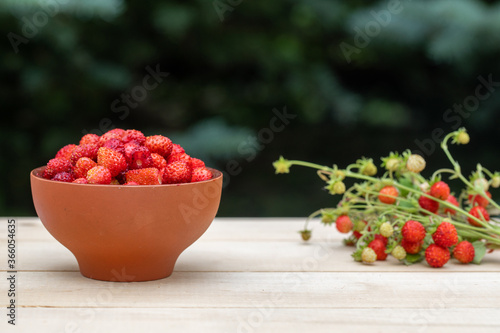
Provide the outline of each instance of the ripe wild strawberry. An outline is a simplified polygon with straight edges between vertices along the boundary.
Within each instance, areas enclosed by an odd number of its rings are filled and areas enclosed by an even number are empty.
[[[166,184],[181,183],[190,183],[192,175],[192,170],[190,165],[184,161],[178,160],[180,161],[175,161],[167,164],[163,171],[162,182]]]
[[[113,129],[103,134],[99,139],[98,146],[100,147],[107,141],[111,139],[117,139],[121,141],[122,138],[125,133],[125,130],[116,128],[117,129]]]
[[[87,177],[86,177],[89,184],[110,184],[111,180],[111,174],[109,170],[105,167],[101,166],[95,166],[87,172]]]
[[[97,145],[93,144],[86,144],[82,145],[76,146],[72,153],[70,158],[73,165],[75,165],[78,160],[82,157],[87,157],[95,161],[96,161],[97,157],[97,152],[99,148]]]
[[[131,142],[134,141],[141,145],[145,143],[146,138],[142,132],[134,129],[127,129],[121,139],[125,143]]]
[[[201,160],[196,158],[191,158],[191,164],[193,169],[198,168],[200,168],[205,167],[205,163]]]
[[[133,181],[129,182],[124,183],[124,185],[139,185],[139,184]]]
[[[111,139],[106,141],[101,147],[104,147],[112,149],[122,154],[125,154],[124,144],[119,140],[115,138],[113,138]]]
[[[69,160],[71,159],[71,155],[73,151],[77,146],[78,145],[73,144],[69,144],[63,147],[56,153],[55,158],[60,158]]]
[[[480,206],[474,206],[474,207],[470,209],[469,214],[479,219],[480,220],[487,222],[491,219],[490,218],[489,214],[484,207]],[[472,225],[478,227],[482,227],[482,225],[481,224],[470,217],[468,217],[468,222]]]
[[[176,154],[172,155],[172,154],[168,157],[167,162],[169,164],[176,161],[183,161],[187,163],[192,167],[192,161],[191,157],[187,154],[186,153],[182,153],[180,154]]]
[[[127,164],[124,156],[120,153],[110,148],[105,147],[101,147],[98,151],[97,158],[97,164],[105,167],[110,171],[111,177],[115,177],[121,172],[127,169]]]
[[[362,252],[361,257],[363,263],[372,263],[376,261],[377,259],[377,255],[373,249],[369,247],[365,247]]]
[[[89,133],[89,134],[84,135],[80,140],[79,144],[81,145],[88,144],[97,144],[99,143],[99,139],[100,137],[96,134]]]
[[[439,203],[423,195],[422,194],[419,198],[418,202],[421,208],[422,208],[432,213],[437,213],[439,209]],[[428,194],[429,194],[429,192],[425,193]]]
[[[459,204],[457,200],[454,196],[450,194],[446,200],[448,202],[453,205],[457,207],[459,207]],[[444,213],[446,214],[455,215],[456,213],[456,211],[454,209],[447,207],[444,209]]]
[[[143,146],[137,146],[130,150],[128,154],[128,166],[130,170],[137,169],[154,167],[154,163],[151,152],[147,148]]]
[[[375,240],[380,240],[384,245],[385,246],[389,245],[388,244],[388,238],[383,236],[380,234],[376,234],[374,237]]]
[[[489,205],[489,200],[484,197],[478,194],[470,194],[468,197],[470,203],[474,206],[481,206],[485,208]],[[491,199],[492,197],[491,193],[489,191],[485,191],[486,196]]]
[[[368,245],[369,248],[374,249],[372,250],[376,253],[377,259],[377,260],[381,261],[386,260],[387,256],[387,253],[385,253],[386,247],[382,241],[378,239],[374,239],[376,240],[371,241]]]
[[[473,246],[470,242],[466,241],[462,241],[454,248],[453,253],[453,257],[457,259],[460,262],[466,264],[472,262],[475,256],[475,250]]]
[[[409,157],[406,164],[406,168],[410,171],[415,173],[419,173],[425,169],[426,164],[425,160],[422,156],[415,154],[413,154],[409,156]]]
[[[353,224],[349,216],[345,215],[340,215],[336,220],[336,227],[339,232],[344,233],[348,233],[352,230],[353,226]]]
[[[197,168],[193,168],[191,180],[191,182],[195,182],[208,180],[212,178],[212,174],[211,171],[204,167],[199,167]]]
[[[172,145],[173,147],[172,141],[168,138],[164,136],[160,135],[154,135],[152,136],[148,136],[145,141],[144,144],[150,151],[152,153],[156,153],[164,157],[168,157],[170,154],[172,150]]]
[[[86,178],[78,178],[74,180],[73,183],[86,184],[88,184],[88,182]]]
[[[96,166],[98,164],[91,159],[87,157],[82,157],[77,161],[75,166],[73,170],[73,172],[76,178],[86,178],[87,172],[92,168]]]
[[[424,227],[420,222],[412,220],[408,220],[404,225],[401,230],[401,233],[404,239],[405,239],[409,242],[413,243],[422,241],[425,238],[426,232]]]
[[[427,262],[431,267],[438,268],[443,266],[449,261],[450,257],[450,253],[448,249],[442,247],[435,244],[432,244],[426,249],[425,254],[425,258]]]
[[[62,158],[56,158],[50,159],[46,166],[46,167],[43,173],[43,177],[47,179],[51,179],[57,174],[61,172],[72,172],[72,165],[70,161],[66,159]]]
[[[458,241],[458,236],[457,231],[454,225],[448,222],[442,222],[437,228],[435,232],[433,233],[432,237],[436,245],[447,248],[455,245]]]
[[[449,185],[442,181],[439,181],[434,184],[431,187],[430,191],[430,195],[438,199],[442,200],[446,200],[450,194],[450,190]]]
[[[424,240],[417,242],[410,242],[403,238],[401,242],[401,246],[402,246],[406,253],[411,254],[415,254],[419,253],[422,248],[424,242],[422,241]]]
[[[55,181],[68,182],[73,182],[74,178],[72,174],[68,172],[61,172],[59,173],[58,173],[51,179]]]
[[[126,183],[134,182],[140,185],[157,185],[161,184],[161,175],[159,170],[155,168],[145,168],[141,169],[131,170],[125,173],[125,177],[126,179]]]
[[[178,144],[173,144],[172,147],[171,155],[180,154],[185,153],[185,149],[181,146]]]
[[[394,204],[396,201],[399,194],[397,189],[393,186],[384,186],[379,192],[378,199],[382,202],[388,204]]]
[[[167,165],[166,159],[161,156],[161,155],[154,153],[151,154],[152,162],[152,167],[154,167],[160,170],[163,170]]]

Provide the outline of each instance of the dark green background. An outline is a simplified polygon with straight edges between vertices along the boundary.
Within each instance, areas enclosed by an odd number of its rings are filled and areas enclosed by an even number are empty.
[[[120,128],[136,128],[147,134],[163,134],[184,145],[191,155],[203,158],[212,166],[228,171],[237,162],[239,175],[231,176],[224,190],[219,216],[303,216],[320,207],[334,204],[336,200],[321,189],[323,185],[312,170],[296,169],[289,175],[274,175],[271,163],[282,154],[288,158],[344,166],[364,155],[376,159],[394,150],[421,149],[415,140],[431,140],[434,128],[449,132],[459,125],[468,127],[472,140],[470,145],[453,149],[467,173],[479,162],[494,170],[500,165],[499,148],[500,94],[497,87],[471,111],[447,121],[445,112],[475,95],[479,75],[500,83],[500,5],[495,1],[464,0],[434,1],[400,1],[397,13],[389,13],[389,1],[286,0],[276,1],[223,0],[161,1],[146,0],[58,1],[5,0],[0,3],[0,100],[2,112],[0,130],[1,176],[0,215],[35,215],[29,185],[29,170],[44,164],[66,143],[77,143],[84,132],[98,129],[102,120]],[[170,73],[158,87],[148,92],[147,98],[128,111],[113,112],[112,103],[142,84],[148,66]],[[285,109],[295,117],[283,130],[259,143],[258,134],[266,135],[275,111]],[[426,154],[430,170],[447,164],[440,151]],[[348,62],[341,49],[342,42],[358,48]],[[26,37],[16,50],[11,41]],[[358,31],[372,34],[363,40]]]

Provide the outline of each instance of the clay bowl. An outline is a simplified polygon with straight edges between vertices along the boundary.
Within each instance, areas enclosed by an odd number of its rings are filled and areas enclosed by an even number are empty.
[[[205,232],[216,215],[221,197],[222,183],[222,172],[211,168],[213,179],[195,183],[133,186],[78,184],[53,181],[45,179],[41,176],[45,167],[40,167],[32,171],[30,176],[32,193],[35,209],[41,221],[51,235],[74,254],[78,262],[81,274],[89,278],[108,281],[144,281],[160,279],[170,276],[179,255]]]

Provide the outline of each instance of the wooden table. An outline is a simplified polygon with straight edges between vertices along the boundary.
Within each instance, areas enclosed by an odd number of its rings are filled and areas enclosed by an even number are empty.
[[[8,304],[6,218],[2,218],[0,237],[1,303],[0,332],[263,332],[500,332],[500,253],[487,254],[482,265],[460,265],[454,259],[441,269],[432,269],[424,263],[406,267],[390,256],[386,262],[366,265],[354,262],[350,256],[352,249],[341,244],[343,236],[333,228],[316,225],[311,243],[303,243],[296,232],[303,227],[303,219],[216,219],[204,236],[181,255],[170,278],[150,282],[118,283],[91,280],[80,275],[76,261],[72,254],[49,235],[37,218],[17,218],[17,264],[16,327],[7,324],[6,308]]]

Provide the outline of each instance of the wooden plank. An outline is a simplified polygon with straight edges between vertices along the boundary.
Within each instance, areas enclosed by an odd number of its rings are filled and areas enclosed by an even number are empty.
[[[500,284],[497,273],[450,273],[434,271],[430,273],[413,272],[403,273],[388,272],[380,273],[333,273],[311,272],[258,273],[252,272],[235,273],[191,272],[174,272],[171,277],[157,281],[133,283],[118,283],[98,281],[85,278],[76,272],[18,272],[18,286],[19,304],[25,306],[82,307],[94,306],[105,307],[155,308],[164,307],[233,307],[266,306],[289,308],[379,308],[390,307],[411,308],[426,308],[434,304],[443,308],[490,308],[499,306]],[[0,279],[0,290],[7,290],[7,279]],[[0,304],[2,307],[8,305],[5,298]]]
[[[412,333],[429,332],[433,333],[482,332],[498,332],[500,321],[497,308],[469,309],[457,309],[433,312],[420,309],[402,309],[396,308],[376,309],[301,309],[266,308],[247,307],[243,308],[188,309],[184,308],[136,309],[120,308],[20,308],[16,327],[6,325],[4,320],[0,322],[0,331],[5,332],[49,333],[58,332],[91,332],[96,333],[121,332],[164,332],[171,331],[187,333],[212,332],[277,332],[319,332],[367,332]]]
[[[313,272],[375,272],[379,271],[396,272],[435,272],[425,263],[406,266],[390,256],[383,262],[377,262],[372,265],[365,265],[353,261],[351,255],[355,248],[345,246],[337,239],[323,242],[305,243],[298,240],[294,241],[209,241],[205,239],[200,239],[183,253],[178,259],[175,270],[180,271],[245,272],[245,271],[264,272],[306,271]],[[55,240],[35,241],[25,241],[21,240],[18,245],[18,260],[17,269],[21,271],[78,271],[78,266],[76,260],[69,250]],[[481,265],[462,265],[453,259],[439,271],[472,272],[500,272],[500,252],[487,254]],[[0,261],[0,271],[6,271],[7,260]],[[0,243],[0,249],[5,247]]]

